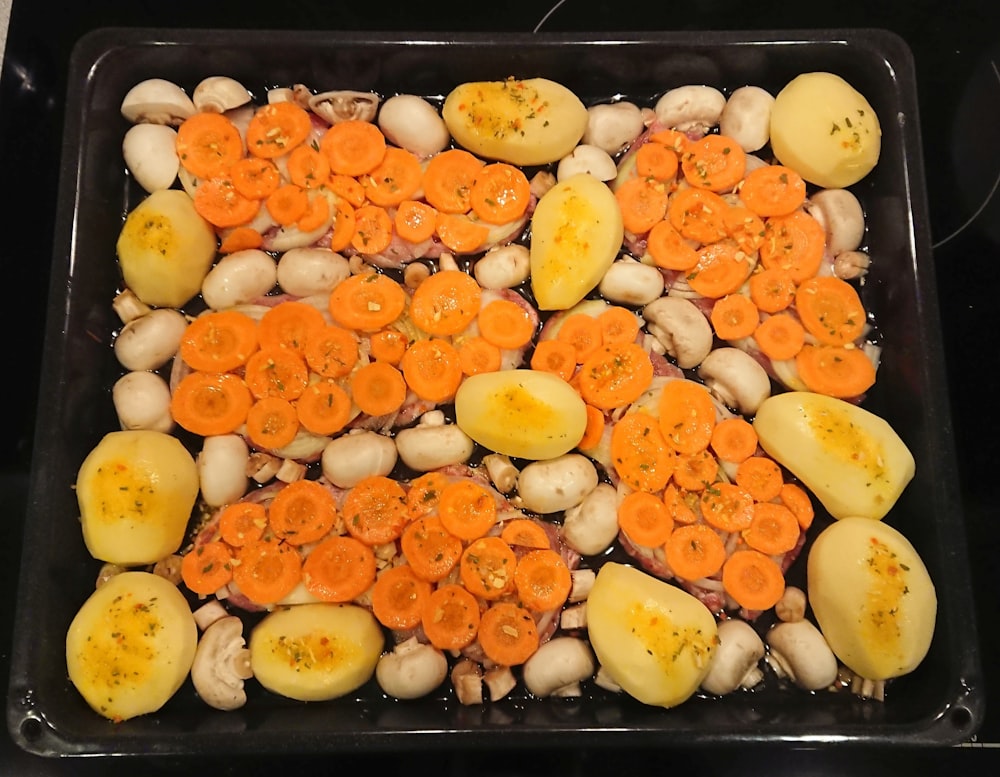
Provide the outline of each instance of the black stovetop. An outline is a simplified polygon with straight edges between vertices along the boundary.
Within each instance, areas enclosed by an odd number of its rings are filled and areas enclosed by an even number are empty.
[[[651,30],[885,28],[900,34],[914,53],[939,298],[948,381],[987,691],[987,716],[977,736],[963,747],[934,751],[869,753],[837,750],[699,753],[648,752],[615,754],[563,753],[434,756],[425,763],[451,774],[594,774],[612,768],[699,768],[706,773],[835,773],[882,774],[962,768],[1000,752],[1000,716],[989,709],[992,695],[1000,689],[997,664],[1000,587],[992,570],[1000,548],[994,526],[998,425],[995,410],[992,337],[1000,298],[1000,142],[1000,4],[993,0],[883,0],[846,0],[824,4],[723,0],[610,2],[606,0],[525,0],[482,4],[449,2],[359,3],[288,0],[280,3],[92,0],[55,6],[35,0],[13,0],[0,92],[0,150],[5,180],[11,188],[3,198],[6,229],[0,252],[11,295],[4,314],[9,349],[4,392],[9,443],[0,448],[0,496],[6,512],[0,569],[7,594],[0,605],[0,675],[6,683],[21,533],[36,416],[44,411],[44,387],[38,386],[49,260],[69,52],[82,34],[106,26],[370,30],[566,32]],[[6,736],[0,748],[0,774],[109,774],[138,767],[108,761],[46,761],[19,752]],[[233,774],[268,774],[278,768],[323,769],[310,759],[243,763],[221,760],[209,768]],[[422,767],[419,758],[378,759],[358,757],[339,760],[338,767],[395,773]],[[196,765],[155,760],[137,769],[143,773],[178,773]]]

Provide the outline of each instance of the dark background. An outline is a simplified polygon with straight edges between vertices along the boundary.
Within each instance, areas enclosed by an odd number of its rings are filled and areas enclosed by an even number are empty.
[[[995,191],[1000,175],[1000,4],[994,0],[958,0],[954,2],[851,0],[823,3],[717,0],[600,2],[576,0],[475,3],[437,2],[376,3],[285,0],[278,2],[115,2],[100,0],[55,5],[35,0],[13,0],[0,92],[0,170],[8,188],[2,197],[3,229],[0,252],[9,298],[3,309],[6,358],[3,374],[6,439],[0,450],[0,506],[3,510],[0,615],[0,677],[6,685],[23,518],[25,511],[35,417],[46,410],[39,374],[68,61],[73,44],[90,29],[112,26],[335,30],[539,32],[794,29],[875,27],[893,30],[909,44],[915,59],[925,166],[946,361],[938,367],[947,374],[987,692],[987,714],[977,737],[960,748],[868,751],[827,745],[820,748],[760,748],[695,751],[564,752],[557,749],[526,753],[496,752],[282,759],[280,763],[166,759],[57,761],[25,755],[4,735],[0,747],[0,775],[172,774],[197,769],[220,774],[323,773],[348,770],[382,775],[429,770],[449,775],[596,774],[612,771],[697,770],[701,774],[919,774],[996,766],[1000,757],[1000,715],[989,704],[997,691],[998,606],[995,468],[997,462],[996,331],[1000,266],[1000,200]]]

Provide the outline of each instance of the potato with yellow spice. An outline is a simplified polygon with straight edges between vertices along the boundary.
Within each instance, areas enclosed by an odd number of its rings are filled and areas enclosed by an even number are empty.
[[[177,692],[187,677],[194,660],[198,637],[197,626],[189,604],[177,587],[159,575],[140,571],[129,571],[114,576],[89,596],[71,622],[66,639],[66,658],[70,680],[91,707],[106,718],[120,721],[157,711]]]
[[[449,131],[458,144],[476,155],[521,166],[545,165],[557,161],[571,152],[583,136],[589,122],[587,109],[575,94],[563,85],[545,78],[521,79],[509,78],[503,81],[462,83],[449,93],[442,108],[442,116]]]
[[[86,457],[77,473],[76,492],[81,516],[83,536],[88,550],[97,559],[127,567],[154,563],[179,550],[199,489],[197,464],[179,439],[167,433],[149,430],[128,430],[108,433]]]

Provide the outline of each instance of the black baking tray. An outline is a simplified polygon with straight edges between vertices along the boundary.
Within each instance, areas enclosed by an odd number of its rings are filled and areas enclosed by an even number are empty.
[[[23,550],[7,712],[8,731],[22,749],[45,756],[322,753],[450,748],[600,748],[614,746],[692,747],[754,743],[894,745],[947,745],[969,740],[981,724],[984,697],[939,325],[912,54],[904,41],[890,32],[873,29],[560,35],[401,34],[128,28],[96,30],[78,41],[71,59],[40,401]],[[750,83],[775,92],[799,73],[815,70],[838,72],[866,96],[881,119],[884,145],[877,169],[853,189],[866,209],[872,272],[861,293],[885,347],[879,378],[865,405],[892,423],[915,455],[917,475],[886,520],[910,538],[927,565],[940,597],[937,626],[930,652],[917,670],[890,683],[885,702],[863,701],[845,692],[812,694],[781,687],[772,676],[760,691],[716,699],[695,697],[674,710],[659,710],[587,685],[580,699],[538,700],[516,693],[502,702],[464,708],[447,691],[405,704],[386,699],[373,683],[347,698],[309,705],[272,696],[249,682],[249,703],[239,711],[217,712],[201,704],[189,683],[157,713],[114,725],[92,712],[68,681],[63,640],[71,618],[93,587],[99,565],[89,556],[80,535],[73,483],[83,457],[116,423],[109,389],[121,372],[109,346],[119,323],[110,303],[120,284],[113,247],[123,219],[140,195],[125,173],[120,144],[127,126],[118,109],[129,87],[148,77],[168,78],[189,90],[206,75],[231,75],[259,95],[270,86],[303,83],[317,90],[350,89],[441,97],[461,81],[544,76],[564,83],[588,103],[619,95],[647,105],[669,88],[692,82],[729,90]],[[802,575],[805,552],[791,573]]]

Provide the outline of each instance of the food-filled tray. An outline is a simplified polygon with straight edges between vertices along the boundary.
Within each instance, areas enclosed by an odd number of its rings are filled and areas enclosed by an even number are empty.
[[[23,749],[45,755],[135,754],[287,753],[488,747],[600,748],[613,745],[692,746],[762,742],[940,745],[965,741],[981,723],[983,695],[936,301],[913,62],[905,41],[880,30],[649,33],[580,35],[390,34],[278,31],[105,29],[87,35],[75,48],[71,62],[42,379],[7,707],[8,731]],[[129,124],[120,110],[125,93],[143,79],[162,78],[189,91],[208,75],[234,77],[259,99],[270,88],[303,84],[312,89],[419,95],[438,103],[460,83],[543,77],[564,85],[588,105],[624,98],[648,107],[669,89],[692,84],[712,86],[726,93],[749,84],[775,94],[797,76],[818,70],[838,74],[865,96],[881,121],[881,153],[876,168],[850,189],[865,209],[863,248],[872,259],[860,296],[877,323],[881,358],[877,379],[862,405],[887,421],[913,454],[916,474],[884,520],[904,534],[923,559],[937,593],[937,619],[929,651],[916,670],[888,682],[882,702],[842,691],[804,691],[779,680],[762,662],[766,678],[757,688],[716,697],[700,692],[672,709],[650,706],[586,680],[567,698],[535,698],[520,684],[500,701],[462,705],[447,682],[424,698],[399,702],[386,696],[373,679],[341,699],[306,703],[270,693],[250,678],[246,705],[231,711],[213,710],[198,697],[189,679],[160,710],[115,724],[95,713],[75,689],[67,673],[66,632],[94,584],[101,567],[82,540],[74,485],[80,465],[105,434],[119,428],[110,390],[123,371],[111,348],[121,322],[111,304],[122,285],[114,248],[125,217],[144,194],[124,166],[121,143]],[[831,518],[818,506],[812,530],[787,576],[789,583],[804,586],[808,545]],[[596,569],[608,561],[630,562],[618,549],[583,561]]]

